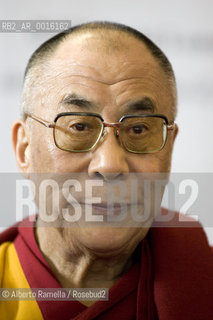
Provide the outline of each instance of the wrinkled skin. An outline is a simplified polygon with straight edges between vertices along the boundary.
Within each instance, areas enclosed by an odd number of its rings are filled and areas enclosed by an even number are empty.
[[[143,44],[134,38],[115,32],[108,31],[104,37],[96,32],[89,32],[71,37],[60,45],[44,70],[41,90],[37,90],[37,99],[32,102],[32,110],[35,115],[52,122],[57,113],[68,111],[87,111],[100,114],[106,122],[117,122],[124,114],[147,113],[156,113],[166,115],[170,123],[173,119],[172,108],[174,104],[174,99],[171,86],[165,73]],[[13,134],[14,146],[20,171],[27,175],[31,172],[67,172],[84,173],[87,179],[99,179],[109,183],[124,176],[127,182],[131,174],[155,172],[170,172],[172,150],[177,130],[169,131],[166,145],[161,151],[151,154],[134,154],[123,149],[111,128],[106,129],[107,134],[92,151],[85,153],[71,153],[58,149],[54,143],[52,131],[31,119],[27,119],[25,123],[19,119],[14,125]],[[62,285],[68,287],[80,286],[85,287],[110,287],[133,262],[133,253],[137,245],[145,236],[152,222],[152,216],[142,228],[109,228],[102,229],[97,226],[92,228],[37,228],[36,234],[38,242],[42,251]],[[80,106],[63,103],[68,94],[74,93],[91,102],[90,106]],[[153,103],[145,109],[132,110],[131,104],[148,97]]]

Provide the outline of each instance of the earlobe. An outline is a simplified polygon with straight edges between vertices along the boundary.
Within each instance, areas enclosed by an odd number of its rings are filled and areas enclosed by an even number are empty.
[[[17,120],[14,124],[12,130],[12,141],[16,159],[19,169],[22,173],[26,173],[28,171],[29,165],[29,140],[28,138],[26,125],[25,121],[21,120]]]
[[[174,140],[175,140],[179,131],[179,128],[177,124],[175,122],[174,136]]]

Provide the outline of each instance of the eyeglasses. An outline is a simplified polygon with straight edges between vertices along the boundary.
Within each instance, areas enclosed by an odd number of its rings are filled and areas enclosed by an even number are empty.
[[[132,153],[141,153],[139,154],[154,153],[160,151],[165,145],[167,140],[168,130],[174,130],[175,125],[173,121],[170,125],[166,116],[158,114],[130,115],[126,115],[122,116],[118,123],[110,123],[104,122],[103,118],[98,114],[94,113],[78,112],[59,113],[52,123],[42,119],[30,113],[25,113],[26,116],[31,118],[49,128],[53,128],[53,135],[55,144],[59,149],[70,152],[87,152],[94,149],[102,137],[103,139],[106,133],[104,129],[107,127],[113,127],[116,135],[119,140],[121,145],[128,151]]]

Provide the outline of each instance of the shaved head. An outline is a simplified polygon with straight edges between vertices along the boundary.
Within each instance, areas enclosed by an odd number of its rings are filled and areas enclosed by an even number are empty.
[[[163,52],[148,38],[143,34],[136,30],[127,26],[119,24],[107,22],[95,22],[93,23],[88,23],[76,26],[51,38],[44,43],[34,52],[29,61],[25,71],[24,80],[24,85],[22,99],[22,113],[25,118],[25,112],[34,110],[38,105],[38,100],[43,105],[45,105],[46,88],[47,84],[51,90],[51,83],[54,85],[55,80],[60,72],[60,64],[63,64],[63,51],[66,55],[68,49],[69,51],[72,46],[72,38],[78,46],[78,38],[79,40],[79,44],[83,43],[82,51],[82,55],[84,54],[84,50],[89,50],[92,52],[99,52],[107,57],[112,54],[117,52],[134,50],[134,44],[129,47],[129,43],[125,42],[124,38],[131,38],[139,41],[150,53],[164,73],[168,81],[168,86],[172,96],[173,96],[173,101],[171,108],[174,119],[176,115],[177,101],[176,83],[173,70],[169,61]],[[66,68],[72,67],[72,63],[71,65]]]

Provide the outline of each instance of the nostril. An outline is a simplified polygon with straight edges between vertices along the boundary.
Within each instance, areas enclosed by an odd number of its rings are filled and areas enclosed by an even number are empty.
[[[102,174],[98,172],[95,172],[95,177],[99,179],[104,177],[102,175]]]
[[[111,182],[116,179],[118,179],[123,180],[124,178],[124,173],[119,172],[115,173],[117,172],[111,172],[104,171],[104,172],[100,173],[102,172],[95,172],[94,177],[94,178],[103,180],[103,181],[107,183],[107,182]]]

